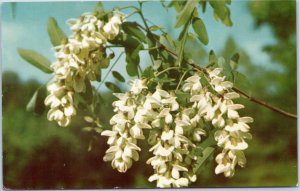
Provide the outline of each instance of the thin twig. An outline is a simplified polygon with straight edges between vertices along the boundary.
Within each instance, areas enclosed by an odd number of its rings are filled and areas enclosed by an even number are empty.
[[[155,75],[156,77],[170,70],[177,69],[179,69],[179,67],[171,67],[169,68],[168,68],[160,72]]]
[[[235,87],[233,87],[232,90],[233,90],[241,95],[245,96],[249,101],[256,103],[269,109],[273,111],[281,114],[288,117],[292,118],[297,119],[297,115],[295,114],[290,113],[283,110],[277,107],[271,105],[263,101],[249,95],[243,91]],[[194,64],[195,63],[191,63],[185,60],[184,61],[193,67],[198,69],[202,71],[207,74],[207,71],[203,68]],[[167,49],[163,44],[160,44],[162,48],[174,56],[178,57],[177,56],[177,54],[172,51]]]
[[[187,73],[188,72],[192,69],[189,69],[185,71],[180,79],[180,80],[175,90],[175,92],[177,92],[182,82],[182,81]]]
[[[241,95],[245,96],[249,101],[256,103],[273,111],[281,114],[288,117],[292,118],[297,119],[297,115],[285,111],[277,107],[270,105],[267,103],[263,101],[249,95],[235,87],[233,87],[232,90],[233,90]],[[142,14],[140,14],[144,23],[146,27],[147,28],[145,28],[140,25],[138,26],[147,32],[156,40],[159,45],[159,49],[160,48],[166,51],[172,55],[176,57],[178,57],[178,55],[174,52],[170,50],[164,45],[160,43],[158,39],[156,39],[152,32],[150,30]],[[183,57],[183,61],[190,65],[191,66],[207,74],[207,70],[195,64],[188,61],[186,61]]]
[[[120,54],[113,64],[109,70],[106,74],[105,76],[99,85],[96,89],[96,90],[100,90],[99,89],[105,81],[108,76],[109,75],[111,71],[118,62],[121,57],[124,53],[123,51],[121,54],[120,52]]]
[[[245,96],[249,101],[259,104],[271,110],[279,113],[288,117],[292,118],[297,119],[297,115],[287,112],[281,109],[268,104],[269,103],[267,103],[256,98],[249,95],[243,91],[237,88],[238,87],[233,87],[232,90],[233,90],[241,95]]]

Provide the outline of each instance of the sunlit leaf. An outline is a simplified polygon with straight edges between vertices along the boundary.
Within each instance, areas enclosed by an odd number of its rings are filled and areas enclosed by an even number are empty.
[[[112,92],[117,93],[121,93],[121,90],[118,86],[111,82],[105,82],[106,87],[112,91]]]
[[[59,27],[55,18],[51,17],[50,17],[48,21],[48,29],[47,27],[49,38],[50,36],[50,40],[53,46],[57,46],[61,44],[63,40],[67,38],[67,37],[60,27]]]
[[[193,28],[195,32],[198,36],[198,38],[203,44],[207,45],[209,41],[208,36],[208,34],[205,26],[203,22],[200,18],[193,18],[192,23]]]
[[[53,71],[50,66],[51,64],[49,60],[45,57],[38,53],[32,50],[27,49],[23,49],[19,48],[17,50],[20,56],[29,63],[43,71],[43,72],[48,73],[52,73]]]
[[[104,4],[100,1],[98,1],[95,7],[94,12],[101,18],[105,13],[103,5]]]
[[[227,4],[226,0],[219,0],[217,1],[209,1],[210,5],[213,7],[214,11],[214,15],[216,18],[220,18],[225,25],[228,26],[232,26],[232,22],[230,18],[230,11],[226,4]]]
[[[226,77],[227,80],[232,81],[233,81],[233,73],[232,73],[233,71],[229,63],[225,61],[226,60],[222,57],[221,56],[218,60],[218,66],[222,68],[223,69],[223,73]]]
[[[119,81],[121,82],[125,82],[125,78],[118,72],[116,71],[112,71],[112,75]]]
[[[198,1],[192,0],[188,0],[185,5],[182,11],[180,12],[179,13],[176,17],[176,21],[175,28],[178,28],[187,23],[191,17],[192,11],[193,13],[195,6],[196,8],[197,2]]]

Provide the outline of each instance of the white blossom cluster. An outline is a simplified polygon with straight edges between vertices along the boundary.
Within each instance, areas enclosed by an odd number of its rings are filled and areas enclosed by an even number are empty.
[[[114,94],[120,99],[112,104],[117,114],[112,117],[110,122],[113,126],[112,131],[108,130],[102,132],[102,135],[109,136],[108,143],[110,146],[104,157],[104,161],[112,161],[112,167],[121,172],[125,172],[132,164],[132,160],[138,160],[138,151],[142,150],[137,145],[137,139],[144,139],[143,129],[156,129],[158,133],[150,135],[149,139],[154,141],[153,147],[149,150],[155,154],[146,163],[151,164],[154,170],[154,174],[149,177],[149,181],[156,181],[158,187],[177,187],[188,186],[189,183],[196,181],[196,176],[192,170],[192,163],[196,158],[190,155],[189,150],[195,146],[194,142],[201,142],[201,136],[205,134],[204,130],[196,126],[199,120],[189,109],[179,112],[179,105],[174,94],[163,90],[158,86],[154,93],[149,92],[146,94],[140,93],[147,88],[144,80],[138,80],[134,81],[131,91],[124,94]]]
[[[113,125],[112,130],[105,130],[100,134],[109,137],[107,142],[110,146],[106,153],[104,157],[104,161],[111,161],[112,167],[120,172],[126,172],[132,165],[132,160],[136,161],[139,159],[139,155],[137,151],[141,150],[137,145],[137,139],[144,139],[143,129],[151,128],[146,122],[146,118],[143,117],[144,112],[141,104],[144,98],[142,91],[147,88],[145,85],[145,81],[139,80],[134,80],[132,86],[131,91],[124,93],[117,93],[113,94],[120,99],[114,102],[113,101],[114,111],[118,113],[112,117],[109,124]]]
[[[239,98],[239,94],[230,90],[234,85],[230,82],[225,80],[225,76],[220,76],[222,69],[220,68],[215,68],[215,69],[207,71],[209,76],[208,79],[210,85],[215,92],[215,93],[210,92],[209,87],[202,87],[199,75],[195,74],[194,76],[189,77],[183,87],[183,90],[190,92],[192,96],[190,101],[194,103],[192,107],[198,112],[198,116],[212,123],[212,124],[217,130],[215,133],[215,140],[217,141],[217,145],[223,149],[222,153],[218,154],[216,158],[217,166],[215,169],[215,174],[224,173],[225,177],[230,177],[234,175],[236,163],[237,164],[242,167],[244,167],[246,160],[243,150],[247,149],[248,145],[244,139],[251,139],[251,135],[249,132],[250,127],[246,124],[254,121],[251,117],[240,117],[240,116],[237,110],[244,108],[244,106],[240,104],[235,104],[232,100]]]
[[[197,73],[185,80],[181,90],[191,95],[189,102],[188,107],[180,106],[173,91],[168,92],[164,90],[158,85],[152,94],[147,88],[146,81],[138,79],[134,81],[130,91],[123,94],[114,94],[120,99],[113,103],[115,113],[110,122],[113,126],[112,131],[106,130],[101,135],[109,136],[108,143],[111,147],[105,152],[104,161],[112,161],[112,166],[122,173],[132,166],[132,162],[139,159],[138,153],[141,149],[137,144],[137,140],[145,138],[143,130],[150,129],[148,140],[152,146],[149,151],[153,153],[152,157],[148,159],[146,163],[151,165],[155,171],[149,178],[149,182],[156,181],[157,187],[180,187],[187,186],[192,182],[196,181],[197,177],[193,170],[193,168],[198,158],[192,151],[201,141],[207,133],[204,129],[203,123],[211,123],[216,129],[214,137],[219,147],[222,148],[222,152],[216,156],[216,160],[218,164],[215,170],[216,174],[223,173],[227,177],[233,176],[235,167],[237,164],[242,167],[246,164],[246,160],[243,152],[248,146],[245,140],[251,138],[251,134],[248,132],[250,128],[247,123],[254,121],[249,117],[240,117],[238,110],[244,107],[232,101],[240,96],[231,90],[233,84],[225,79],[221,74],[221,68],[216,68],[212,70],[207,70],[206,80],[209,85],[204,85],[202,77]]]
[[[57,60],[51,66],[53,69],[55,74],[53,78],[49,83],[47,87],[49,94],[44,103],[51,108],[48,113],[48,119],[57,121],[60,126],[67,126],[70,122],[72,116],[76,115],[76,109],[74,105],[73,98],[74,94],[84,92],[86,91],[86,81],[95,81],[100,74],[102,68],[107,67],[109,63],[109,59],[106,55],[105,48],[108,39],[110,40],[116,37],[120,31],[120,26],[124,17],[119,13],[113,13],[113,16],[109,18],[108,22],[105,22],[99,19],[94,15],[87,13],[82,15],[79,19],[71,19],[67,21],[73,34],[60,45],[54,48],[57,52],[55,54]]]

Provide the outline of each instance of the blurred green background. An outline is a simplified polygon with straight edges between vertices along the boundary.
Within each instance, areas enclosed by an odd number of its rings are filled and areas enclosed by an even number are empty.
[[[34,80],[22,80],[15,71],[3,71],[2,76],[2,112],[3,148],[3,182],[5,188],[58,188],[111,188],[115,187],[130,188],[134,187],[141,188],[148,188],[156,186],[146,180],[152,173],[151,167],[145,164],[146,159],[150,156],[146,149],[142,152],[140,161],[135,163],[127,173],[123,174],[113,171],[109,163],[104,163],[102,159],[107,148],[106,137],[102,137],[98,134],[89,132],[82,132],[81,128],[86,125],[82,118],[85,111],[80,112],[69,128],[60,128],[53,122],[48,122],[45,115],[35,115],[25,111],[26,104],[36,89],[41,85],[40,81]],[[274,43],[265,45],[262,51],[269,55],[273,64],[270,68],[257,63],[249,55],[234,37],[229,37],[223,47],[217,51],[217,55],[223,56],[228,60],[235,52],[239,52],[241,56],[239,70],[247,76],[250,82],[244,89],[252,95],[292,113],[297,113],[297,89],[296,36],[296,1],[253,1],[247,3],[247,8],[254,20],[256,28],[253,32],[261,27],[268,26],[276,40]],[[209,162],[202,170],[196,183],[192,184],[191,187],[235,187],[264,186],[296,186],[298,182],[297,172],[297,121],[286,117],[245,100],[240,100],[247,107],[242,112],[253,117],[255,121],[251,126],[251,132],[253,137],[246,152],[247,164],[245,169],[238,168],[234,177],[229,179],[214,173],[215,162]],[[101,119],[108,129],[107,122],[112,114],[111,102],[115,98],[109,93],[104,93]],[[201,45],[191,41],[186,48],[195,57],[205,61],[207,50],[203,49],[200,53],[192,51],[195,44],[200,47]],[[215,34],[209,34],[212,39]],[[243,23],[233,23],[238,25]]]

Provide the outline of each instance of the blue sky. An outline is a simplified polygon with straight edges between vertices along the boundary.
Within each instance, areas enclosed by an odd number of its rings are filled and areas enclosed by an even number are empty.
[[[17,47],[32,49],[37,51],[48,57],[50,61],[54,62],[53,50],[47,34],[47,21],[50,16],[55,17],[66,34],[71,35],[65,21],[70,18],[78,18],[82,13],[93,11],[96,2],[43,2],[41,3],[33,2],[27,3],[17,3],[16,10],[16,18],[12,17],[10,3],[3,3],[1,9],[2,16],[1,28],[2,50],[2,70],[12,70],[18,73],[23,81],[34,78],[42,82],[47,81],[50,77],[27,63],[20,58],[16,51]],[[267,67],[271,67],[271,62],[269,56],[262,51],[262,47],[267,44],[272,44],[276,42],[269,27],[267,26],[260,27],[258,30],[254,30],[254,22],[248,10],[246,1],[233,1],[230,7],[231,11],[231,15],[234,25],[230,28],[225,26],[220,22],[216,22],[213,18],[212,8],[208,7],[207,12],[201,15],[205,23],[209,36],[209,44],[204,48],[207,50],[213,49],[217,51],[221,49],[229,36],[232,36],[239,46],[243,48],[250,56],[254,63],[263,65]],[[172,9],[166,12],[159,2],[150,2],[145,4],[144,9],[146,17],[158,25],[166,26],[175,24],[175,13]],[[116,6],[120,7],[132,4],[138,5],[136,2],[118,2],[105,2],[104,7],[108,10]],[[138,16],[132,16],[128,20],[139,20]],[[124,67],[116,67],[120,72],[124,73]],[[122,66],[123,61],[122,58],[118,66]],[[141,60],[147,62],[146,58]],[[102,73],[105,74],[107,70]]]

